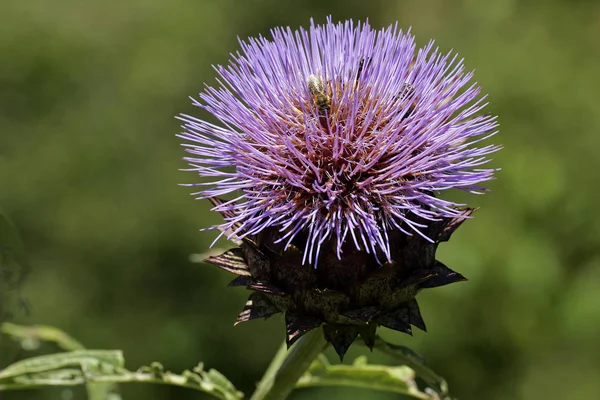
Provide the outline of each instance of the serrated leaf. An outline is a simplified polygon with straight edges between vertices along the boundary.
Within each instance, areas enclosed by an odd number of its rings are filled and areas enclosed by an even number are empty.
[[[298,388],[303,388],[321,386],[341,386],[379,390],[402,394],[417,399],[430,400],[437,399],[435,394],[423,392],[419,389],[415,381],[416,374],[414,370],[407,366],[368,365],[365,357],[360,357],[351,365],[332,365],[328,363],[323,363],[322,358],[318,358],[313,364],[317,363],[320,365],[314,365],[301,377],[296,386]]]
[[[210,369],[207,373],[205,377],[206,378],[211,381],[217,386],[227,390],[228,391],[236,391],[235,387],[230,380],[226,378],[223,374],[218,371],[214,369]]]
[[[62,369],[32,374],[19,375],[12,379],[13,384],[24,386],[24,388],[28,387],[45,386],[71,386],[83,384],[85,383],[85,378],[81,370],[72,368]],[[4,383],[0,383],[0,388],[4,386]],[[12,385],[9,382],[7,386]]]
[[[59,353],[28,358],[14,363],[0,371],[0,381],[9,378],[22,375],[61,369],[72,366],[79,366],[83,369],[88,369],[91,371],[97,371],[100,367],[116,369],[123,368],[124,364],[123,356],[121,350],[75,350],[75,351]]]
[[[0,371],[0,391],[24,389],[52,386],[71,386],[85,384],[88,390],[89,400],[117,400],[121,398],[115,391],[115,383],[137,382],[173,385],[193,389],[207,393],[222,400],[240,400],[243,396],[224,375],[215,370],[204,371],[201,364],[191,371],[187,370],[178,375],[167,370],[157,361],[136,371],[125,370],[123,356],[121,350],[88,350],[86,349],[28,358],[17,362]],[[3,326],[2,331],[18,338],[40,330],[33,329],[38,327],[23,327],[10,325],[8,330]],[[47,327],[40,332],[52,334],[47,337],[42,335],[44,339],[56,340],[58,330]]]
[[[0,389],[11,387],[21,388],[53,385],[68,386],[85,384],[89,400],[121,400],[116,383],[92,383],[86,380],[85,374],[97,369],[97,365],[84,363],[76,366],[80,368],[67,368],[22,375],[13,378],[10,384],[11,379],[0,381]],[[54,327],[41,325],[23,326],[9,323],[5,323],[0,326],[0,332],[19,340],[23,348],[40,341],[47,341],[54,342],[63,349],[69,351],[84,350],[83,345],[64,332]],[[114,370],[114,365],[107,369]]]

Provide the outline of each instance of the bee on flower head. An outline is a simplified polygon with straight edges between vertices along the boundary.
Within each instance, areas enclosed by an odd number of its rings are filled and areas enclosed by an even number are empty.
[[[315,75],[309,75],[307,82],[310,95],[311,93],[312,101],[313,105],[318,109],[320,115],[323,115],[330,110],[331,104],[331,100],[328,94],[327,95],[327,90],[322,80]]]

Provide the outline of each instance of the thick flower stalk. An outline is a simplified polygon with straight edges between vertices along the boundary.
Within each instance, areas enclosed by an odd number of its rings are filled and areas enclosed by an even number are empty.
[[[335,24],[330,20],[324,25],[311,24],[310,30],[273,29],[271,40],[261,37],[241,43],[241,52],[234,54],[228,66],[215,67],[220,77],[215,87],[208,86],[195,103],[218,119],[217,124],[182,114],[187,163],[204,179],[195,195],[198,199],[210,199],[225,221],[216,228],[240,246],[208,261],[240,276],[231,283],[254,291],[237,321],[285,313],[289,345],[309,330],[322,326],[326,336],[341,357],[359,333],[370,347],[378,324],[410,334],[412,325],[424,330],[425,326],[414,298],[419,290],[465,279],[434,259],[436,249],[474,210],[441,198],[440,193],[451,188],[482,194],[481,182],[491,180],[495,170],[483,167],[499,146],[480,144],[496,132],[496,117],[482,112],[485,98],[457,55],[440,53],[432,43],[418,50],[411,35],[392,27],[377,31],[366,24],[347,22]]]

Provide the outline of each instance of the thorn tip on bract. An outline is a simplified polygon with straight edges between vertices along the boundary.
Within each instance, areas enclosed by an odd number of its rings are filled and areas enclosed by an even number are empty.
[[[468,280],[462,275],[452,270],[437,260],[432,270],[437,274],[433,277],[425,281],[418,286],[421,288],[430,288],[442,286],[453,283]]]
[[[321,325],[323,321],[321,319],[309,316],[305,316],[290,312],[285,313],[286,329],[287,331],[286,340],[288,348],[292,346],[296,341],[311,330],[317,328]]]
[[[326,340],[331,343],[342,362],[345,354],[350,346],[359,334],[359,330],[356,326],[348,325],[327,324],[323,326],[324,334]]]
[[[275,307],[263,293],[255,292],[250,295],[242,312],[238,315],[237,320],[234,324],[234,326],[253,319],[262,317],[266,318],[281,311]]]

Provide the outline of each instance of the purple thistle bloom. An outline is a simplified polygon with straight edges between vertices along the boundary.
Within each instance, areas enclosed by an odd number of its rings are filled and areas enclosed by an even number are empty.
[[[319,253],[324,241],[335,241],[338,259],[349,242],[358,250],[369,252],[381,263],[391,260],[389,233],[394,231],[425,236],[426,227],[434,221],[461,216],[460,204],[438,198],[438,192],[454,188],[481,194],[480,183],[492,179],[494,170],[481,167],[490,160],[485,156],[498,150],[496,145],[475,146],[496,133],[496,117],[480,113],[486,104],[476,83],[470,83],[473,73],[465,72],[462,60],[452,53],[443,54],[430,43],[417,51],[413,36],[398,30],[397,25],[376,32],[367,24],[348,22],[334,24],[329,18],[325,25],[311,25],[309,30],[273,29],[271,39],[261,37],[241,43],[242,51],[233,55],[229,65],[216,67],[219,77],[217,87],[207,87],[194,104],[208,111],[220,121],[219,126],[188,115],[182,115],[186,151],[192,156],[184,158],[200,176],[213,178],[208,182],[189,185],[203,188],[194,195],[201,199],[228,196],[229,200],[216,205],[213,209],[226,215],[225,223],[218,227],[229,238],[242,239],[275,227],[281,234],[279,241],[284,249],[301,234],[304,238],[303,261],[317,266]]]

